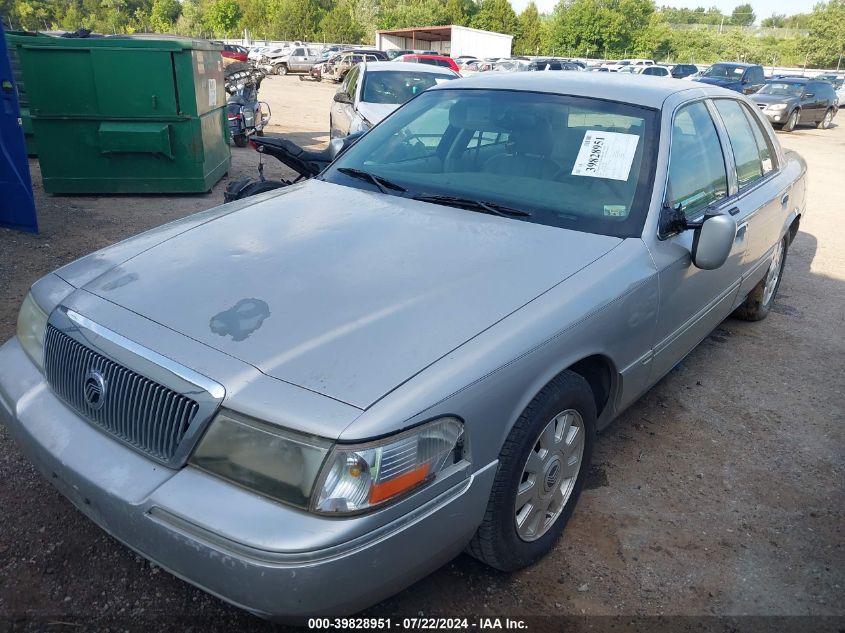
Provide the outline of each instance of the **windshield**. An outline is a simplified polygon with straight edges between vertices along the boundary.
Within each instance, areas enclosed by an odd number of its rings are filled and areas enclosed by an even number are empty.
[[[442,196],[484,202],[527,212],[514,221],[527,221],[588,232],[624,237],[640,236],[649,203],[658,131],[656,110],[588,98],[519,91],[447,88],[427,91],[400,108],[341,155],[322,176],[325,180],[352,187],[369,189],[403,197]],[[380,187],[359,172],[366,172],[393,186]]]
[[[401,104],[434,85],[457,78],[446,74],[438,74],[421,71],[378,71],[366,73],[363,87],[361,100],[368,103],[389,104]]]
[[[728,64],[715,64],[702,74],[700,76],[718,78],[741,79],[745,69],[745,67]]]
[[[803,94],[805,86],[803,83],[797,82],[773,81],[765,84],[758,92],[758,94],[762,94],[794,97],[799,97]]]

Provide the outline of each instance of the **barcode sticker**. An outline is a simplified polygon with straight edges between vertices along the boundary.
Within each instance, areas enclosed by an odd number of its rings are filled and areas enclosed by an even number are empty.
[[[631,168],[639,141],[638,135],[592,130],[588,130],[585,134],[584,140],[574,164],[571,174],[577,176],[603,178],[624,181],[628,180]]]

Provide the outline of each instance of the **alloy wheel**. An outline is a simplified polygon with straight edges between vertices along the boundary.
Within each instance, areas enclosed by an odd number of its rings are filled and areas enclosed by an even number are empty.
[[[561,514],[573,491],[583,460],[585,440],[585,427],[581,416],[575,409],[567,409],[554,417],[540,433],[527,459],[516,491],[515,518],[517,533],[522,540],[530,542],[539,539],[549,530]]]
[[[772,299],[780,277],[782,260],[784,251],[784,245],[783,240],[779,240],[768,271],[763,293],[763,305],[767,305]]]

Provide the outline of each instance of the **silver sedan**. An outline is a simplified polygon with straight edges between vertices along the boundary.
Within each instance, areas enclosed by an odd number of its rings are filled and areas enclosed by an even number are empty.
[[[263,617],[292,618],[353,612],[391,595],[465,551],[497,569],[514,570],[533,563],[554,546],[575,509],[599,431],[672,368],[728,315],[762,320],[775,300],[789,246],[805,210],[805,162],[782,150],[767,121],[743,95],[703,84],[596,73],[488,73],[434,87],[408,102],[348,149],[317,179],[184,218],[69,264],[35,283],[21,308],[17,336],[0,348],[0,418],[36,466],[86,515],[137,552],[197,586]]]

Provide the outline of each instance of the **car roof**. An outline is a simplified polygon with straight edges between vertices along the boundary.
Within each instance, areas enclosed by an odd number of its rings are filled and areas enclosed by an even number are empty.
[[[449,57],[441,55],[427,54],[408,54],[402,56],[405,57],[422,58],[427,59],[452,59]]]
[[[626,103],[659,109],[667,98],[678,93],[689,92],[691,96],[728,96],[736,98],[738,93],[709,84],[662,77],[655,77],[646,81],[633,74],[603,73],[550,73],[481,73],[433,87],[428,90],[470,88],[483,89],[528,91],[593,98]]]
[[[456,73],[450,68],[409,62],[393,61],[387,62],[382,61],[378,62],[367,62],[366,67],[367,72],[391,71],[402,70],[410,72],[423,72],[455,77]]]
[[[759,64],[753,64],[744,62],[722,61],[716,61],[712,65],[722,64],[746,68],[755,66],[759,66]]]
[[[787,81],[793,83],[806,83],[811,80],[811,78],[796,76],[782,75],[780,76],[775,76],[771,78],[766,80],[767,82],[778,81],[782,82]]]

